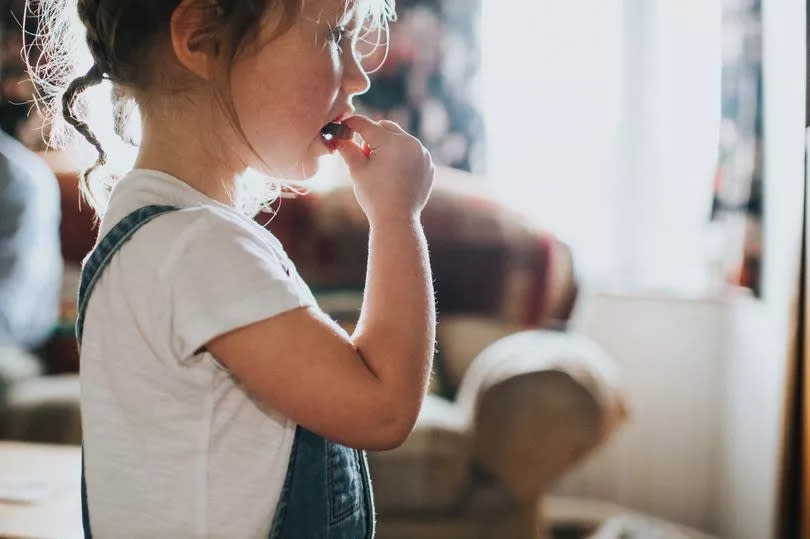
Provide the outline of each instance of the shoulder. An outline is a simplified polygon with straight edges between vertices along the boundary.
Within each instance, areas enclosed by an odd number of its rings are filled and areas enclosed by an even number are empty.
[[[212,206],[204,205],[181,208],[159,215],[142,228],[146,231],[144,235],[158,242],[169,242],[179,250],[197,242],[234,240],[242,238],[262,242],[263,234],[247,220],[224,209]]]
[[[268,231],[244,218],[225,209],[206,205],[178,209],[155,217],[134,234],[127,249],[129,258],[136,258],[141,261],[150,261],[161,280],[171,274],[184,273],[196,269],[200,271],[221,271],[227,268],[229,273],[234,274],[247,270],[247,266],[259,266],[268,269],[285,271],[282,262],[285,257],[279,243]]]

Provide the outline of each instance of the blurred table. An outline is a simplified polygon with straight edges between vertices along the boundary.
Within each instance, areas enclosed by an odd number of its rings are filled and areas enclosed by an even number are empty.
[[[34,495],[35,501],[9,501],[7,491],[0,500],[0,538],[82,538],[80,487],[81,451],[79,446],[34,444],[18,442],[0,441],[0,487],[7,487],[12,483],[28,483],[43,486],[43,494]]]

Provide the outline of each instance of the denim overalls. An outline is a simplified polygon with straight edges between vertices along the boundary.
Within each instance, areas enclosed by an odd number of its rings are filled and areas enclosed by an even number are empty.
[[[375,526],[373,498],[365,453],[329,441],[299,426],[296,431],[285,480],[268,537],[274,539],[360,539],[373,538]],[[84,317],[88,299],[95,284],[111,259],[127,240],[142,226],[159,215],[180,209],[175,207],[153,205],[138,209],[121,220],[99,243],[87,259],[82,272],[79,292],[76,328],[77,341],[81,343]],[[81,491],[83,524],[85,537],[92,537],[88,511],[84,466],[82,460]]]

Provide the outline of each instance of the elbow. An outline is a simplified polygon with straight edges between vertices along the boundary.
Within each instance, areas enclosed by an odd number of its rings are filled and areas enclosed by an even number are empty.
[[[400,429],[392,431],[382,438],[374,449],[375,450],[380,451],[393,450],[403,445],[410,435],[413,429],[413,425],[409,428],[405,429]]]
[[[403,444],[407,439],[411,433],[412,429],[385,430],[381,429],[369,440],[364,449],[371,451],[385,451],[395,449]]]
[[[373,451],[383,451],[395,449],[400,446],[408,439],[414,428],[418,414],[418,409],[416,413],[403,413],[392,415],[381,419],[371,438],[367,441],[365,449]]]

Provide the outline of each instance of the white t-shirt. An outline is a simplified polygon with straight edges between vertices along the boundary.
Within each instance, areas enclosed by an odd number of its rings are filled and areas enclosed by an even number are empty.
[[[98,537],[195,537],[266,538],[284,482],[295,430],[293,421],[251,399],[228,371],[207,352],[194,353],[213,338],[231,330],[316,302],[276,238],[260,225],[170,175],[150,170],[133,170],[115,185],[101,228],[101,237],[132,210],[151,204],[171,204],[185,209],[159,216],[141,228],[115,256],[96,285],[88,303],[81,352],[81,400],[88,501],[92,532]]]

